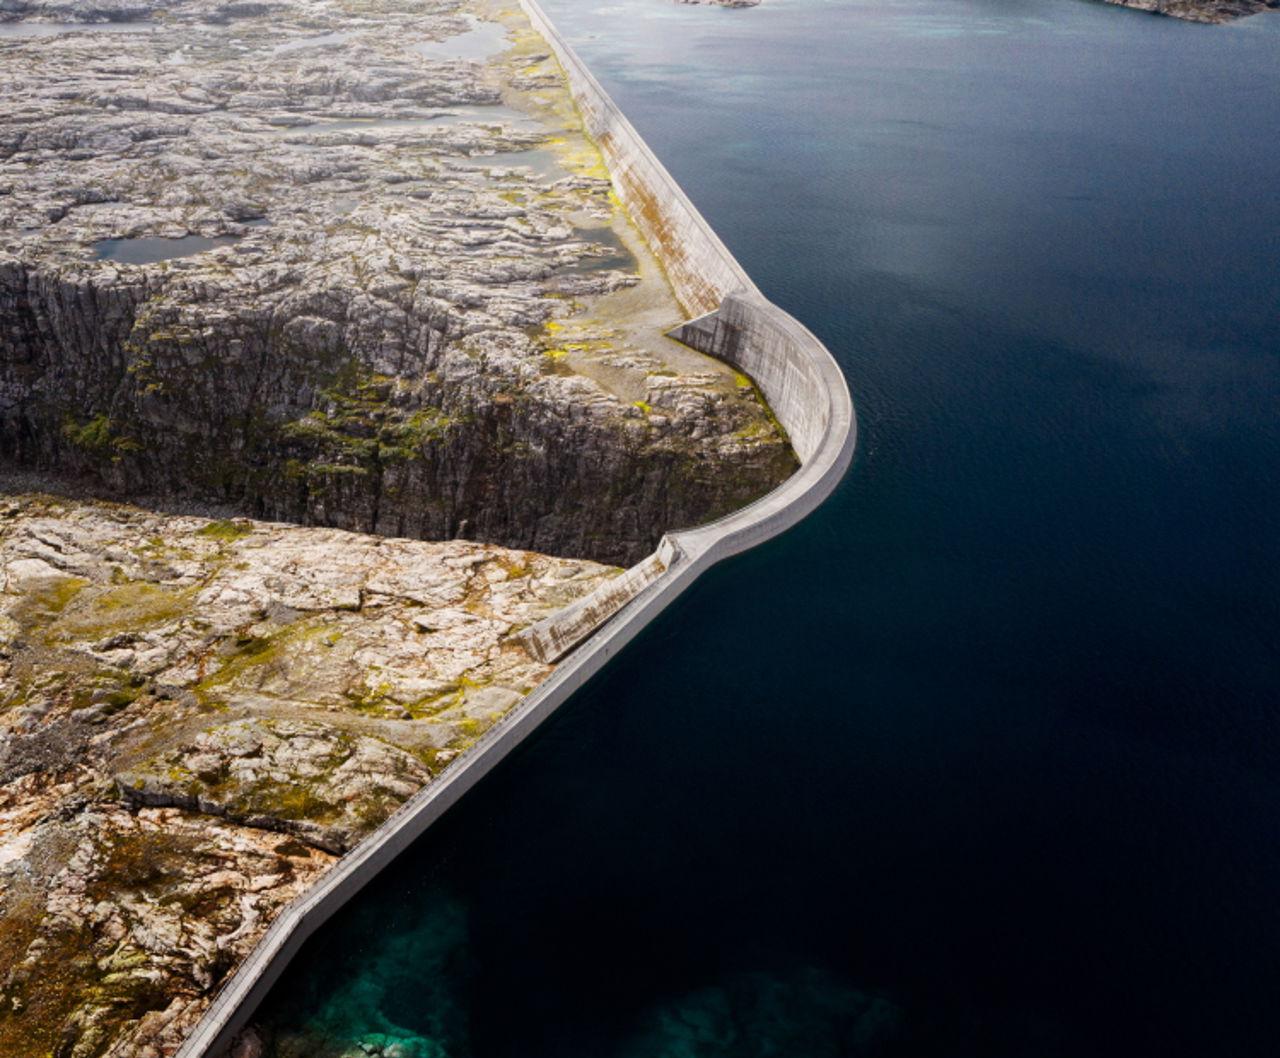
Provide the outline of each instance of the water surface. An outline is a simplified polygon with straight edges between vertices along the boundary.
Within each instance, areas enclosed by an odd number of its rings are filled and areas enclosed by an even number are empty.
[[[874,1054],[911,1058],[1270,1057],[1280,1036],[1280,568],[1280,195],[1280,14],[1209,28],[1074,0],[780,0],[734,12],[640,0],[546,0],[549,11],[765,292],[815,330],[844,365],[857,402],[861,436],[854,470],[833,499],[792,533],[713,571],[539,734],[311,943],[263,1011],[281,1055],[378,1033],[416,1055],[487,1058],[806,1058]]]
[[[140,21],[119,21],[95,23],[20,21],[16,22],[0,22],[0,39],[11,38],[26,38],[55,36],[72,33],[121,33],[154,32],[161,28],[159,24]]]
[[[510,45],[507,30],[501,23],[481,21],[468,16],[468,29],[441,41],[428,41],[410,46],[410,50],[429,58],[443,60],[461,60],[482,61],[497,54]]]
[[[553,150],[544,148],[527,149],[474,154],[469,156],[466,167],[473,168],[478,167],[486,169],[525,169],[543,181],[559,179],[569,175]]]
[[[619,269],[635,272],[638,267],[635,257],[627,248],[621,236],[610,226],[579,229],[578,234],[584,242],[592,245],[592,256],[581,259],[567,270],[580,274]]]
[[[208,237],[189,235],[175,238],[159,237],[141,237],[102,240],[94,244],[95,256],[99,259],[110,260],[126,264],[145,264],[195,255],[220,246],[230,245],[238,241],[239,236],[226,236]]]

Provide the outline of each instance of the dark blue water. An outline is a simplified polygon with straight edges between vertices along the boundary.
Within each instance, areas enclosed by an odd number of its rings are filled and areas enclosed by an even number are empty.
[[[1074,0],[774,0],[745,13],[680,7],[658,0],[549,0],[548,8],[763,289],[825,339],[850,376],[862,427],[855,469],[832,501],[787,537],[717,569],[309,947],[264,1012],[281,1054],[323,1054],[322,1042],[399,1042],[402,1054],[484,1058],[678,1058],[1272,1056],[1280,1046],[1280,189],[1280,14],[1209,29]]]

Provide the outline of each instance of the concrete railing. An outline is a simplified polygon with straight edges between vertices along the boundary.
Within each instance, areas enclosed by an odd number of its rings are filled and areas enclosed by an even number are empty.
[[[328,871],[318,883],[281,912],[240,968],[225,984],[178,1054],[180,1058],[222,1055],[291,960],[314,931],[412,843],[714,563],[763,542],[801,521],[831,493],[851,463],[857,434],[853,406],[844,378],[827,349],[801,324],[766,300],[533,0],[519,0],[534,26],[547,39],[564,69],[587,128],[607,157],[616,191],[665,267],[682,304],[699,317],[675,329],[673,336],[702,351],[731,362],[754,379],[789,435],[802,466],[770,494],[741,510],[708,525],[666,534],[657,552],[605,586],[524,633],[531,652],[547,659],[564,657],[552,674],[478,741]]]

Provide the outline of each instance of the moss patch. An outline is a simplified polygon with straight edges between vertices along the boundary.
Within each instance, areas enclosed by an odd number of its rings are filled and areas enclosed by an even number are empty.
[[[251,523],[244,520],[217,520],[210,523],[197,530],[195,535],[224,542],[232,542],[251,534],[253,530]]]
[[[132,581],[86,592],[79,591],[51,626],[47,638],[50,643],[97,638],[119,631],[137,631],[172,621],[188,614],[195,588],[174,588],[141,581]]]

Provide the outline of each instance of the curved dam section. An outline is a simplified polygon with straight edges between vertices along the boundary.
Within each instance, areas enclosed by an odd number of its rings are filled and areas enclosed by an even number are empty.
[[[831,494],[852,461],[856,437],[855,411],[844,377],[829,351],[808,329],[764,297],[534,0],[520,0],[521,7],[558,57],[586,127],[606,158],[615,190],[667,272],[678,299],[692,318],[672,331],[670,336],[730,363],[754,380],[785,430],[800,461],[800,469],[774,491],[741,510],[707,525],[668,533],[654,553],[594,593],[525,631],[525,645],[541,659],[560,661],[553,674],[474,745],[338,863],[316,885],[277,918],[252,954],[225,984],[178,1054],[183,1058],[220,1058],[309,936],[412,843],[714,563],[755,546],[795,525]]]

